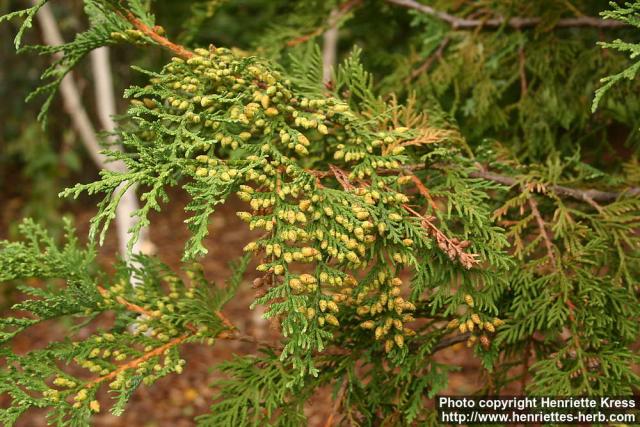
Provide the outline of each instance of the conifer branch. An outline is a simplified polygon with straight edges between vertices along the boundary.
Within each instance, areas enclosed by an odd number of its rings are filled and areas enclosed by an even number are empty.
[[[117,295],[115,298],[116,301],[127,309],[127,310],[151,317],[153,317],[153,313],[146,309],[136,304],[130,302],[121,296]],[[105,288],[98,286],[97,288],[99,293],[105,298],[109,296],[109,292]]]
[[[333,165],[329,165],[329,167],[336,179],[345,190],[349,191],[355,188],[350,182],[347,173],[338,167]]]
[[[237,329],[229,319],[219,310],[217,312],[216,310],[216,315],[220,318],[225,326],[232,330]]]
[[[452,260],[458,259],[463,266],[468,269],[472,268],[478,262],[476,254],[467,253],[465,250],[470,244],[469,240],[460,242],[457,238],[449,238],[432,222],[434,218],[425,216],[421,214],[406,204],[403,204],[403,208],[421,221],[421,226],[431,235],[435,238],[439,248]],[[333,165],[329,165],[331,172],[340,184],[345,190],[350,191],[355,188],[350,182],[347,173],[338,167]],[[426,187],[417,178],[419,185],[419,191],[427,191]]]
[[[217,337],[218,339],[233,340],[249,343],[269,348],[277,349],[277,346],[270,342],[264,341],[247,334],[240,333],[235,325],[219,310],[215,313],[227,328],[226,330],[220,332]],[[130,302],[121,296],[116,296],[115,300],[127,310],[144,315],[150,318],[154,317],[154,313],[136,304]],[[98,286],[99,293],[104,297],[110,296],[105,288]],[[197,332],[197,328],[191,324],[187,324],[184,326],[192,332]]]
[[[144,362],[154,357],[162,355],[166,351],[182,343],[193,335],[191,334],[184,334],[173,339],[163,345],[156,348],[140,357],[130,361],[124,364],[107,374],[90,381],[84,385],[84,388],[91,388],[106,381],[116,378],[121,373],[131,369],[134,369]]]
[[[150,28],[139,19],[130,11],[125,11],[124,16],[132,25],[154,41],[159,45],[172,52],[179,57],[184,59],[188,59],[194,56],[194,53],[182,46],[171,41],[158,33],[158,27]]]
[[[82,251],[70,231],[64,247],[35,224],[23,226],[23,242],[0,242],[0,282],[36,277],[53,284],[21,287],[27,297],[12,308],[21,314],[0,319],[0,338],[7,367],[0,369],[0,394],[9,394],[12,407],[0,410],[0,424],[10,426],[29,408],[49,408],[49,420],[82,426],[100,409],[96,396],[105,380],[117,400],[110,412],[119,416],[137,388],[184,369],[183,348],[192,344],[219,346],[232,339],[261,347],[238,346],[264,354],[235,357],[216,366],[224,374],[209,414],[197,418],[200,425],[305,424],[305,403],[321,387],[332,382],[334,400],[323,422],[329,426],[352,421],[373,424],[397,417],[408,425],[428,423],[431,416],[424,394],[444,391],[450,364],[434,364],[433,353],[474,346],[486,369],[497,368],[483,388],[496,393],[522,381],[523,391],[542,395],[627,394],[639,380],[632,370],[640,309],[634,287],[638,277],[637,258],[640,188],[617,193],[571,187],[621,188],[622,177],[615,172],[623,166],[628,182],[635,182],[637,161],[595,169],[587,163],[598,151],[580,157],[577,141],[598,139],[591,131],[610,119],[609,109],[591,117],[571,96],[587,99],[597,54],[591,30],[564,31],[561,40],[551,28],[576,25],[603,28],[638,24],[639,0],[600,15],[615,22],[581,17],[582,4],[531,18],[509,17],[503,8],[458,9],[455,1],[438,1],[439,12],[426,0],[387,0],[387,10],[399,6],[422,9],[419,38],[410,29],[393,38],[371,36],[370,71],[360,62],[358,49],[328,76],[335,52],[335,28],[343,26],[361,0],[337,0],[319,12],[315,2],[297,2],[284,29],[277,27],[257,48],[281,53],[283,36],[297,45],[330,29],[324,49],[294,49],[283,64],[224,48],[201,49],[167,40],[146,0],[83,0],[90,28],[64,47],[38,47],[39,53],[64,54],[43,76],[55,80],[37,93],[54,94],[61,80],[93,49],[121,42],[166,49],[175,57],[160,70],[143,70],[149,81],[124,92],[130,104],[116,132],[127,150],[109,152],[108,159],[123,162],[128,169],[103,171],[98,182],[76,186],[64,193],[76,197],[82,192],[105,195],[91,228],[92,241],[113,220],[125,183],[145,191],[135,217],[148,225],[169,199],[168,188],[179,188],[187,194],[186,220],[191,236],[182,255],[185,262],[205,257],[211,220],[225,204],[254,232],[225,287],[213,286],[198,265],[188,269],[188,282],[153,257],[137,256],[140,266],[119,262],[113,274],[96,269],[94,246]],[[90,321],[103,312],[114,317],[108,332],[85,334],[17,355],[9,341],[36,323],[71,316]],[[281,329],[273,345],[241,332],[222,310],[236,295],[253,260],[258,263],[254,306]],[[383,61],[390,50],[417,51],[425,41],[430,49],[412,71]],[[24,20],[18,40],[45,0],[37,0],[33,8],[11,15]],[[364,25],[358,21],[356,30],[340,33],[342,46],[362,38]],[[637,57],[637,44],[618,41],[605,45]],[[515,108],[504,93],[516,85],[523,100]],[[538,43],[523,45],[521,31],[540,31]],[[62,365],[68,360],[92,373],[78,377]],[[437,66],[450,69],[437,79],[417,78]],[[244,212],[227,203],[234,194],[249,207]],[[509,34],[477,42],[475,35],[493,35],[492,28]],[[210,18],[220,2],[209,2],[200,16]],[[229,26],[229,37],[253,38],[251,31],[236,32]],[[476,162],[467,141],[480,151],[485,166]],[[523,139],[518,136],[544,128],[539,139]],[[499,148],[480,142],[503,134]],[[584,2],[585,14],[596,16],[597,4]],[[374,31],[389,17],[373,13]],[[268,9],[258,24],[269,23],[277,12]],[[637,67],[613,79],[633,79]],[[525,371],[521,376],[508,375],[514,364]],[[515,152],[522,168],[508,168]],[[504,355],[515,353],[513,363],[501,364]],[[389,91],[400,87],[401,104]],[[577,138],[555,139],[564,130]],[[622,55],[615,55],[611,68],[621,65]],[[614,95],[621,98],[628,86],[618,87]],[[521,120],[510,123],[514,107]],[[415,78],[416,87],[401,87]],[[632,113],[623,123],[632,127]]]
[[[543,19],[539,17],[515,17],[509,18],[499,17],[487,19],[473,19],[461,18],[446,12],[440,11],[430,6],[419,3],[414,0],[387,0],[388,3],[411,9],[433,16],[449,24],[454,29],[498,28],[505,26],[517,29],[536,26],[543,23]],[[613,20],[606,20],[595,17],[585,16],[580,17],[559,19],[552,27],[557,28],[580,27],[590,27],[604,29],[612,29],[626,27],[630,24]]]
[[[640,196],[640,187],[630,187],[618,192],[598,190],[596,189],[585,189],[573,188],[561,185],[553,185],[545,187],[552,190],[557,196],[567,197],[586,202],[599,211],[603,208],[596,202],[610,202],[614,201],[620,197],[636,197]],[[519,182],[517,178],[488,171],[482,167],[470,172],[468,177],[482,179],[513,187],[518,186]],[[391,169],[377,172],[383,174],[396,174],[401,172],[422,170],[426,169],[424,165],[406,167],[402,170]],[[309,171],[317,176],[322,177],[326,176],[327,172],[317,171]],[[535,185],[531,189],[535,191]]]

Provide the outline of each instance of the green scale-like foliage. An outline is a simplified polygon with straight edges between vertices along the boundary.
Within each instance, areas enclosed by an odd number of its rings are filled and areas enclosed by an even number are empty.
[[[424,156],[457,156],[451,148],[438,151],[405,148],[404,141],[415,141],[426,129],[390,128],[391,107],[369,95],[368,78],[355,59],[346,63],[344,85],[367,100],[356,98],[365,112],[358,112],[337,97],[317,91],[317,97],[293,96],[295,85],[253,57],[239,57],[224,48],[196,51],[197,55],[187,60],[175,59],[160,74],[150,73],[150,86],[130,89],[127,93],[133,99],[129,114],[134,131],[121,131],[127,154],[113,152],[109,154],[126,162],[128,173],[103,172],[102,181],[68,190],[67,194],[102,191],[108,193],[93,224],[94,233],[111,219],[120,196],[110,194],[137,183],[151,187],[142,197],[144,204],[137,214],[145,225],[147,213],[166,198],[165,187],[181,183],[193,200],[186,208],[194,214],[187,222],[194,235],[185,250],[185,259],[207,254],[201,243],[212,211],[234,191],[252,210],[238,213],[253,228],[263,228],[267,233],[246,246],[248,252],[260,252],[266,292],[255,302],[268,305],[267,317],[279,316],[286,341],[279,358],[294,365],[286,386],[301,384],[305,371],[323,379],[314,354],[337,341],[374,359],[389,358],[395,363],[415,359],[409,353],[411,345],[426,353],[443,333],[437,326],[419,337],[406,323],[413,323],[415,309],[429,310],[419,296],[429,288],[433,293],[432,312],[457,313],[460,304],[467,305],[467,316],[487,328],[479,341],[488,351],[497,312],[494,300],[501,294],[504,283],[497,272],[509,266],[498,231],[474,228],[474,223],[486,224],[485,216],[468,206],[463,209],[457,202],[481,201],[485,182],[477,182],[475,190],[462,169],[457,177],[440,175],[441,184],[432,186],[437,195],[465,186],[458,196],[451,199],[452,213],[442,216],[447,235],[436,227],[437,217],[419,215],[415,209],[428,202],[419,192],[410,198],[400,190],[411,182],[411,173],[403,166]],[[145,258],[135,272],[124,267],[101,292],[86,265],[63,251],[64,263],[56,264],[55,245],[47,239],[48,248],[7,243],[1,264],[7,280],[33,276],[63,278],[71,291],[76,286],[69,268],[85,272],[81,283],[88,288],[81,303],[67,294],[37,294],[43,301],[15,306],[46,319],[67,315],[91,315],[119,308],[125,317],[116,321],[116,330],[79,342],[69,342],[23,356],[10,356],[21,369],[7,375],[23,375],[43,360],[69,359],[104,378],[122,396],[112,410],[117,414],[140,382],[148,384],[164,374],[182,370],[175,348],[181,343],[215,337],[224,327],[212,312],[221,306],[207,294],[185,291],[181,282],[173,276],[167,277]],[[25,380],[24,387],[44,394],[41,400],[29,400],[28,406],[54,406],[55,421],[84,419],[95,408],[94,393],[104,380],[84,381],[70,379],[54,366],[36,382]],[[26,408],[22,388],[10,387],[16,406],[7,411],[7,423],[18,415],[15,408]],[[7,321],[7,339],[36,322],[12,317]],[[407,296],[397,275],[402,272],[414,274],[413,291]],[[135,369],[123,369],[113,362],[145,358]],[[159,278],[169,283],[168,297],[159,293]],[[154,315],[131,316],[130,309],[134,306]],[[413,418],[423,403],[411,397]],[[460,278],[456,290],[448,285],[453,274]],[[64,303],[63,308],[51,310],[55,298]],[[435,385],[424,381],[413,393]],[[160,363],[161,355],[144,356],[171,349]],[[36,307],[49,306],[45,316]],[[134,343],[143,347],[146,353],[135,350]],[[397,377],[379,381],[402,381]],[[24,230],[31,237],[32,225]],[[132,283],[124,278],[133,273]],[[133,324],[134,334],[125,329]]]
[[[196,55],[186,60],[175,58],[160,74],[150,73],[150,85],[126,91],[133,100],[129,113],[137,131],[124,133],[123,140],[131,154],[112,154],[125,161],[130,172],[104,174],[101,182],[78,186],[66,194],[77,194],[81,190],[113,192],[123,183],[153,186],[144,196],[139,225],[146,224],[146,215],[165,195],[164,186],[182,184],[193,201],[185,208],[194,214],[186,221],[193,234],[185,250],[185,259],[207,254],[200,241],[207,235],[209,215],[235,191],[252,211],[237,213],[253,229],[265,230],[264,236],[248,244],[245,250],[260,253],[262,262],[256,269],[264,274],[266,293],[255,302],[268,305],[267,317],[282,316],[282,333],[289,338],[281,357],[293,356],[294,364],[315,374],[311,351],[323,349],[343,316],[351,322],[360,317],[362,328],[371,329],[373,337],[399,358],[406,352],[405,337],[413,336],[413,330],[403,326],[417,306],[401,296],[401,280],[395,277],[401,270],[413,271],[422,290],[437,288],[435,306],[452,313],[461,299],[460,292],[476,294],[488,316],[497,313],[492,301],[500,292],[501,282],[492,278],[491,269],[504,269],[508,263],[500,250],[505,243],[495,232],[474,233],[473,220],[482,221],[471,208],[450,226],[463,234],[446,236],[434,227],[435,218],[423,217],[413,209],[427,201],[419,194],[412,200],[401,189],[412,181],[409,170],[402,167],[421,158],[421,149],[406,149],[404,142],[414,141],[421,131],[389,126],[390,107],[370,95],[368,77],[354,58],[345,64],[337,90],[347,89],[363,111],[358,111],[317,84],[301,81],[294,83],[256,58],[238,56],[223,48],[196,51]],[[94,223],[94,231],[114,213],[118,198],[107,197]],[[453,295],[442,286],[447,272],[462,275],[460,290]],[[487,263],[482,270],[472,268],[481,262]]]
[[[614,2],[610,2],[611,10],[601,13],[605,18],[617,20],[628,24],[634,27],[640,27],[640,4],[628,2],[623,6]],[[634,63],[622,71],[616,74],[604,77],[600,80],[603,84],[596,92],[594,97],[592,110],[595,112],[601,99],[612,86],[620,82],[624,79],[633,80],[640,69],[640,61],[635,61]],[[640,53],[640,44],[627,42],[617,39],[611,42],[601,42],[600,45],[605,48],[613,49],[622,52],[628,53],[630,59],[636,59]]]

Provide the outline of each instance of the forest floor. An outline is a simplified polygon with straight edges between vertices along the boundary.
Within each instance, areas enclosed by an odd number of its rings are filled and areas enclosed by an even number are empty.
[[[252,354],[257,350],[255,345],[241,342],[220,340],[214,346],[188,345],[182,352],[182,357],[188,362],[183,375],[170,375],[150,387],[142,386],[135,392],[123,416],[115,417],[104,410],[94,417],[94,426],[163,427],[183,427],[195,425],[193,417],[208,411],[214,391],[210,384],[222,376],[211,367],[236,355]],[[219,209],[212,219],[206,245],[210,253],[201,261],[207,278],[222,284],[229,273],[229,262],[241,255],[243,247],[253,236],[246,226],[236,217],[235,212],[242,209],[240,201],[234,200]],[[183,209],[186,199],[182,194],[172,193],[170,202],[161,213],[152,213],[150,234],[159,258],[173,269],[179,272],[182,250],[189,234],[183,221],[186,215]],[[275,326],[261,318],[261,312],[249,310],[255,292],[251,287],[251,281],[256,275],[250,267],[236,296],[224,309],[224,313],[242,332],[265,340],[278,339],[279,333]],[[450,374],[448,387],[442,394],[467,395],[476,391],[481,383],[479,362],[464,344],[458,344],[438,353],[435,357],[439,362],[457,366],[461,369]],[[14,347],[18,352],[41,347],[48,342],[64,338],[66,334],[65,324],[47,322],[20,335],[15,340]],[[332,407],[332,388],[325,388],[317,392],[306,408],[310,427],[324,426]],[[65,207],[72,212],[79,236],[86,236],[90,219],[95,213],[95,201],[85,200]],[[18,220],[21,201],[0,193],[5,208],[0,216],[0,239],[7,238],[9,222]],[[99,250],[99,261],[108,270],[115,259],[116,243],[112,232]],[[34,411],[22,416],[19,427],[38,427],[46,425],[42,412]],[[5,313],[16,294],[0,292],[0,308]],[[101,398],[102,408],[110,408],[109,398],[105,393]],[[8,403],[7,396],[0,396],[0,407]],[[96,329],[84,328],[79,334],[89,334]]]

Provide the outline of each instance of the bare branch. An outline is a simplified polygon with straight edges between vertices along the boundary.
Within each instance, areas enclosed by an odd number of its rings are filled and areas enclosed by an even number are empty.
[[[536,220],[539,230],[540,234],[544,241],[548,255],[553,264],[555,265],[556,261],[553,249],[553,244],[551,239],[546,229],[546,225],[538,208],[537,203],[533,197],[528,197],[528,203],[533,215]]]
[[[528,88],[528,84],[526,74],[526,58],[523,45],[520,45],[518,49],[519,70],[520,82],[520,87],[521,97],[527,96]]]
[[[454,345],[468,340],[471,335],[470,333],[466,333],[462,334],[456,335],[444,339],[438,342],[432,349],[431,354],[433,354],[444,349]]]
[[[334,425],[334,419],[338,413],[340,409],[348,383],[348,378],[345,376],[335,400],[331,411],[330,415],[324,425],[324,427],[330,427]]]
[[[499,17],[488,19],[471,19],[461,18],[442,11],[437,10],[430,6],[419,3],[414,0],[387,0],[387,2],[403,7],[416,10],[426,14],[434,16],[450,25],[455,29],[496,28],[504,26],[510,27],[518,29],[526,27],[533,27],[538,25],[544,21],[539,17],[517,17],[509,18]],[[558,28],[575,27],[591,27],[604,29],[609,28],[619,28],[628,26],[628,24],[619,21],[611,20],[604,20],[596,17],[582,16],[584,17],[567,18],[561,19],[554,23],[554,27]]]
[[[445,48],[446,48],[450,41],[450,37],[444,37],[434,53],[430,55],[422,65],[414,70],[412,70],[409,76],[405,79],[405,83],[410,83],[414,79],[420,75],[428,71],[432,65],[436,60],[441,58]]]
[[[610,192],[591,189],[578,189],[557,185],[553,185],[548,188],[559,196],[564,196],[569,197],[586,202],[592,205],[594,201],[601,202],[611,202],[623,195],[630,197],[635,197],[640,196],[640,187],[634,187],[627,189],[622,192]],[[477,170],[469,174],[470,177],[479,178],[499,183],[508,186],[515,186],[519,183],[515,178],[490,172],[483,170]]]

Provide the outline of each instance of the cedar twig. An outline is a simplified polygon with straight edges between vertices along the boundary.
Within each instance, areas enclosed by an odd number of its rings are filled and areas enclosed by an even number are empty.
[[[498,28],[504,26],[519,29],[527,27],[535,27],[543,22],[543,18],[537,17],[514,17],[510,18],[498,17],[487,19],[473,19],[461,18],[439,10],[427,5],[419,3],[414,0],[387,0],[388,3],[419,11],[426,14],[434,16],[443,21],[448,23],[454,29]],[[629,25],[623,22],[612,20],[606,20],[595,17],[583,16],[582,17],[568,18],[560,19],[554,23],[553,27],[557,28],[578,27],[591,27],[603,29],[610,28],[621,28]]]
[[[356,188],[349,182],[348,174],[343,170],[335,166],[330,164],[329,167],[336,179],[345,190],[350,191]]]
[[[106,375],[93,379],[85,384],[83,388],[90,388],[96,385],[114,378],[119,374],[130,369],[134,369],[142,363],[154,357],[162,355],[165,351],[182,343],[193,335],[197,330],[193,325],[186,325],[191,332],[177,337],[157,348],[135,359],[121,365]],[[236,331],[224,330],[219,333],[217,339],[234,340],[250,343],[274,349],[282,349],[281,347],[245,334],[240,334]],[[438,342],[432,349],[431,354],[433,354],[458,343],[465,341],[469,337],[468,333],[446,338]],[[136,304],[130,302],[118,295],[115,300],[124,306],[127,310],[151,317],[154,315],[148,310]],[[338,395],[331,415],[325,426],[331,426],[335,415],[339,411],[340,404],[346,389],[346,379]],[[328,349],[323,353],[335,355],[347,355],[352,353],[343,349],[337,349],[334,351]],[[104,297],[108,296],[108,291],[104,288],[98,285],[98,292]],[[218,313],[225,324],[229,323],[232,328],[236,329],[219,311]]]
[[[142,363],[154,357],[162,355],[165,351],[182,343],[197,332],[197,328],[191,324],[187,324],[186,327],[190,332],[177,337],[135,359],[121,365],[106,375],[93,379],[85,384],[83,388],[90,388],[101,383],[115,378],[121,373],[137,367]],[[216,313],[228,329],[221,331],[215,338],[229,340],[236,340],[274,348],[271,344],[262,341],[254,337],[244,334],[239,333],[233,324],[218,310]],[[152,312],[136,304],[130,302],[120,296],[116,296],[115,300],[127,310],[144,315],[151,318],[155,317]],[[98,286],[98,291],[103,297],[107,297],[109,294],[105,288]]]
[[[217,337],[218,339],[233,340],[255,344],[261,346],[275,348],[274,343],[267,342],[247,334],[240,333],[237,328],[219,309],[216,314],[221,320],[227,329],[221,332]],[[132,303],[121,296],[116,296],[115,300],[127,310],[144,315],[150,318],[154,318],[154,314],[148,310],[136,304]],[[98,286],[99,293],[104,297],[110,296],[105,288]],[[191,324],[187,324],[186,328],[193,332],[197,332],[197,328]]]
[[[442,339],[435,345],[433,347],[430,353],[432,355],[456,344],[466,341],[471,335],[470,333],[465,333],[463,334],[459,334]],[[353,351],[346,348],[327,348],[318,354],[336,356],[353,356]],[[418,349],[420,344],[416,341],[412,341],[409,347],[412,351]]]
[[[440,229],[435,226],[432,221],[434,217],[427,217],[414,210],[408,205],[404,204],[403,208],[421,220],[421,224],[435,239],[439,248],[452,260],[457,259],[465,268],[469,269],[478,263],[477,254],[469,253],[464,250],[470,245],[470,242],[465,240],[461,242],[456,238],[450,238],[443,233]]]
[[[233,330],[237,329],[229,319],[219,310],[218,309],[215,313],[221,320],[226,327],[232,330]]]
[[[154,29],[150,28],[139,19],[130,11],[126,11],[124,16],[132,25],[154,41],[159,45],[172,52],[181,58],[188,59],[194,56],[194,53],[183,46],[174,43],[162,36]]]
[[[116,377],[121,373],[137,367],[142,363],[156,356],[160,356],[167,350],[180,344],[193,335],[189,334],[186,334],[175,338],[161,346],[151,351],[136,359],[130,361],[120,366],[111,372],[88,382],[84,386],[84,388],[90,388],[105,381],[107,381]]]
[[[421,214],[406,204],[403,204],[403,208],[421,221],[421,225],[431,236],[435,238],[439,248],[448,255],[451,260],[458,259],[463,266],[468,269],[472,268],[478,262],[476,254],[467,253],[465,250],[470,244],[469,240],[460,242],[456,237],[451,239],[444,234],[432,221],[435,217],[428,217]],[[351,191],[356,188],[351,183],[346,172],[337,166],[329,165],[331,172],[335,177],[339,184],[347,191]],[[326,176],[324,172],[312,171],[315,176]],[[364,185],[369,186],[365,182]],[[426,187],[422,187],[426,190]]]
[[[492,20],[465,20],[434,9],[411,0],[387,0],[388,2],[415,9],[434,15],[459,28],[482,26],[500,26],[504,24],[504,18],[496,18]],[[623,193],[609,192],[592,189],[575,189],[557,185],[549,187],[558,195],[570,197],[584,201],[597,208],[600,208],[595,202],[608,202],[616,199]],[[194,54],[183,46],[175,44],[144,24],[130,12],[127,12],[126,17],[134,26],[154,40],[160,45],[184,58],[191,58]],[[589,17],[581,17],[579,18],[569,18],[560,20],[555,24],[560,27],[579,26],[618,27],[628,25],[618,21],[612,21]],[[470,174],[470,176],[489,180],[511,186],[517,184],[516,180],[510,177],[479,170]],[[535,25],[540,22],[540,18],[516,18],[510,18],[507,24],[518,28]],[[335,19],[337,20],[361,2],[361,0],[351,0],[341,5]],[[622,192],[629,196],[640,196],[640,187],[634,187]],[[317,177],[326,176],[323,172],[313,172]],[[312,36],[294,43],[294,45],[304,41]],[[441,43],[442,50],[447,46]],[[328,25],[335,25],[331,21]]]
[[[146,316],[150,318],[154,317],[152,313],[144,308],[140,306],[130,302],[126,300],[121,296],[117,296],[115,299],[118,303],[124,306],[127,310],[141,314]],[[97,288],[102,297],[105,298],[109,297],[109,293],[104,287],[98,286]]]

